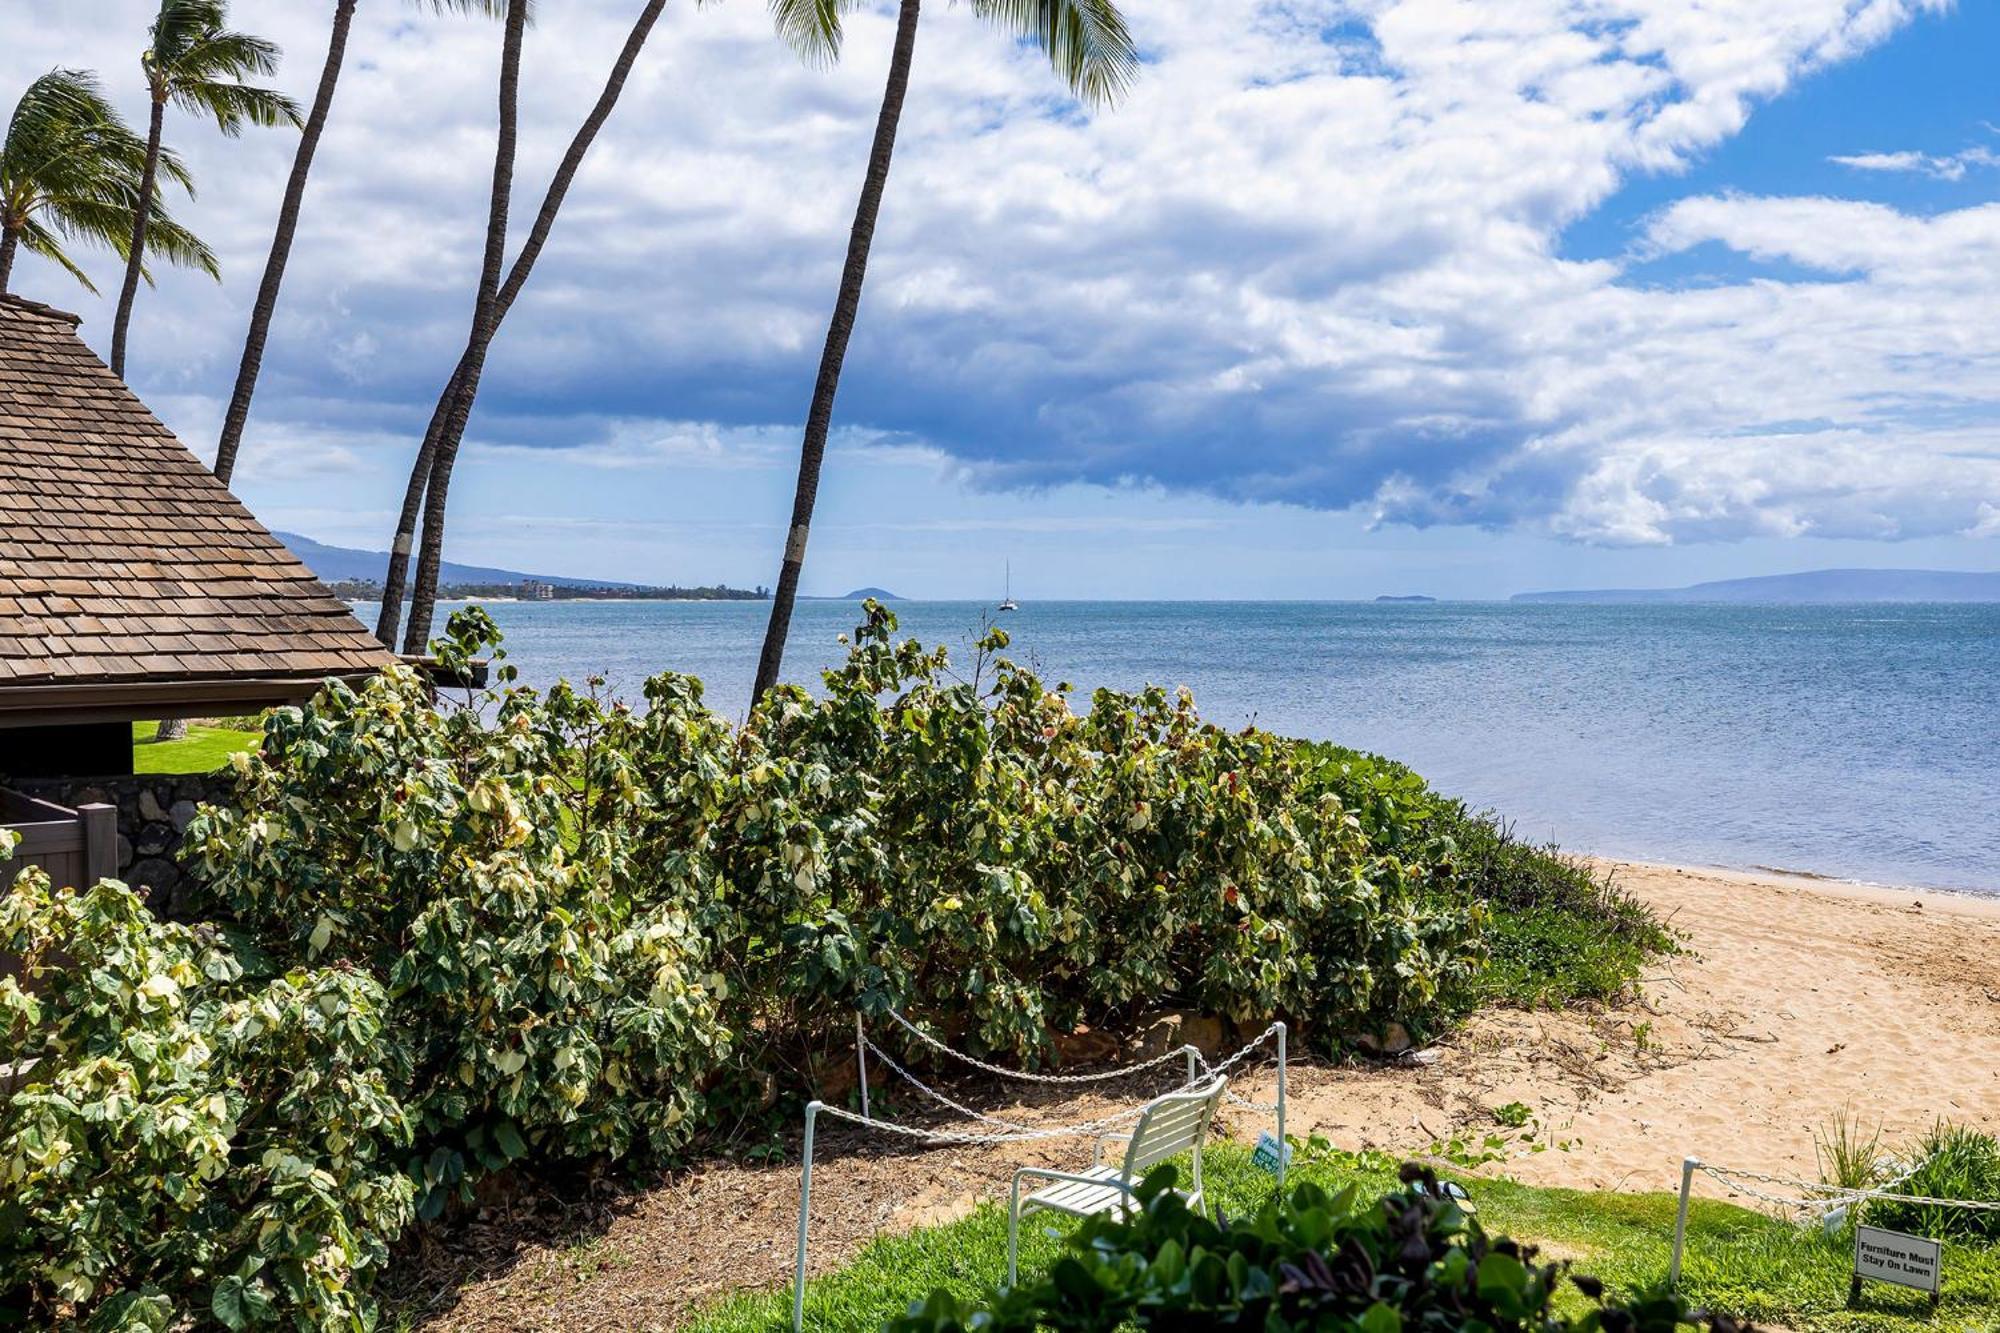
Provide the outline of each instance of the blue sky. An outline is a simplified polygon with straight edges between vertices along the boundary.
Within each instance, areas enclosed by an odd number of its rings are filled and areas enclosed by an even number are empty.
[[[1127,6],[1149,64],[1124,105],[1088,116],[1057,95],[1045,68],[953,5],[929,15],[806,568],[809,592],[878,583],[915,596],[990,595],[1010,559],[1021,596],[1243,597],[1494,596],[1533,587],[1661,584],[1840,564],[2000,569],[2000,84],[2000,6],[1901,0],[1355,0],[1135,0]],[[666,19],[501,339],[453,490],[451,555],[466,561],[649,581],[773,580],[803,412],[887,54],[887,6],[855,14],[839,69],[805,70],[769,36],[761,7],[746,0]],[[343,545],[384,546],[415,440],[463,338],[481,237],[496,31],[387,1],[363,7],[236,485],[267,523]],[[134,384],[199,453],[211,449],[292,144],[273,132],[232,143],[180,116],[169,129],[203,186],[180,213],[223,254],[224,284],[175,273],[142,297],[131,351]],[[518,209],[530,208],[630,19],[627,0],[581,0],[530,36]],[[144,0],[29,1],[11,7],[0,52],[0,103],[56,63],[97,67],[137,122]],[[286,43],[282,82],[304,98],[324,47],[321,7],[235,0],[234,21]],[[95,346],[108,340],[109,305],[29,260],[15,289],[81,311]],[[107,291],[115,268],[100,255],[86,263]]]

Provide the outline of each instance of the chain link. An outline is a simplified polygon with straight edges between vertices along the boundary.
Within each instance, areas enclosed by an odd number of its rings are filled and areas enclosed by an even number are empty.
[[[2000,1212],[2000,1201],[1956,1200],[1905,1194],[1881,1188],[1856,1189],[1819,1182],[1812,1182],[1743,1169],[1719,1167],[1700,1162],[1697,1169],[1726,1185],[1732,1185],[1744,1194],[1780,1206],[1803,1209],[1836,1207],[1842,1204],[1874,1200],[1987,1212]],[[1819,1196],[1811,1199],[1787,1198],[1771,1194],[1750,1185],[1750,1181],[1803,1191]],[[1890,1183],[1898,1183],[1909,1178],[1917,1170],[1914,1166]]]
[[[1040,1074],[995,1065],[954,1049],[917,1027],[897,1011],[890,1009],[885,1012],[894,1022],[929,1048],[958,1060],[972,1067],[1001,1078],[1025,1082],[1056,1085],[1090,1084],[1128,1077],[1185,1057],[1186,1048],[1177,1048],[1140,1063],[1092,1073],[1068,1075]]]
[[[1197,1052],[1196,1058],[1206,1073],[1212,1076],[1226,1073],[1273,1037],[1278,1032],[1280,1024],[1274,1022],[1261,1033],[1227,1059],[1218,1064],[1211,1064]]]
[[[928,1141],[945,1143],[982,1144],[1035,1141],[1097,1133],[1136,1121],[1150,1109],[1150,1102],[1086,1121],[1047,1127],[1028,1126],[986,1115],[953,1100],[914,1076],[869,1041],[868,1048],[915,1088],[950,1108],[977,1120],[1002,1127],[1005,1132],[986,1134],[933,1130],[876,1119],[823,1103],[822,1110],[852,1122]]]
[[[920,1092],[948,1108],[969,1118],[1000,1127],[1010,1132],[1029,1132],[1035,1128],[985,1114],[955,1100],[929,1085],[906,1069],[871,1039],[864,1037],[863,1042],[869,1052]]]
[[[1052,1127],[1031,1126],[983,1113],[954,1099],[920,1079],[864,1034],[860,1039],[867,1052],[924,1095],[955,1112],[998,1129],[992,1133],[929,1129],[886,1121],[823,1102],[822,1112],[850,1122],[927,1142],[972,1145],[1037,1141],[1099,1133],[1140,1119],[1150,1102],[1087,1121]],[[1190,1047],[1178,1048],[1138,1064],[1080,1075],[1041,1075],[994,1065],[953,1049],[920,1029],[893,1009],[886,1012],[894,1022],[926,1046],[982,1071],[1007,1079],[1054,1085],[1088,1084],[1129,1077],[1185,1057]],[[1247,1058],[1279,1032],[1275,1022],[1227,1059],[1213,1064],[1197,1050],[1193,1052],[1198,1074],[1180,1081],[1174,1092],[1215,1082]],[[1232,1104],[1274,1113],[1277,1104],[1256,1102],[1228,1091],[1225,1085],[1224,1096]]]

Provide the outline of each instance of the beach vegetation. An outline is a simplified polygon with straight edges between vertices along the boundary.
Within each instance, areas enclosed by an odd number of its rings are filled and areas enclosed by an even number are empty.
[[[1030,1333],[1034,1330],[1107,1333],[1115,1329],[1253,1328],[1316,1329],[1390,1333],[1406,1326],[1548,1333],[1594,1333],[1601,1329],[1664,1333],[1698,1322],[1681,1298],[1656,1288],[1609,1300],[1601,1280],[1572,1273],[1563,1262],[1542,1262],[1533,1247],[1489,1234],[1455,1199],[1441,1195],[1435,1174],[1413,1165],[1401,1173],[1405,1188],[1377,1196],[1352,1183],[1334,1192],[1308,1180],[1269,1198],[1249,1216],[1203,1215],[1173,1190],[1177,1168],[1169,1164],[1154,1171],[1140,1187],[1138,1212],[1087,1218],[1043,1274],[970,1303],[939,1290],[883,1326],[886,1333]],[[1558,1294],[1574,1291],[1579,1314],[1558,1309]]]
[[[1445,891],[1468,896],[1483,905],[1488,959],[1457,1002],[1462,1010],[1493,1003],[1555,1008],[1583,1002],[1610,1002],[1626,997],[1648,959],[1675,949],[1674,936],[1642,902],[1619,888],[1610,874],[1551,845],[1535,845],[1517,838],[1503,818],[1436,791],[1418,774],[1399,762],[1326,742],[1302,742],[1300,748],[1315,777],[1355,814],[1373,847],[1398,854]]]
[[[1823,1125],[1814,1131],[1815,1154],[1821,1182],[1843,1189],[1867,1189],[1879,1183],[1884,1176],[1885,1162],[1882,1146],[1882,1125],[1879,1119],[1871,1130],[1851,1105],[1843,1105],[1834,1112]]]
[[[255,976],[217,928],[159,923],[125,885],[108,880],[84,890],[53,886],[41,868],[29,868],[0,897],[0,954],[12,955],[19,972],[0,978],[0,1062],[10,1066],[11,1093],[0,1105],[0,1306],[28,1327],[75,1320],[94,1328],[166,1329],[203,1315],[234,1329],[285,1317],[303,1328],[358,1327],[371,1310],[363,1279],[386,1258],[387,1242],[409,1222],[414,1187],[400,1157],[409,1127],[394,1090],[401,1053],[384,1029],[388,999],[371,976],[352,969],[314,966]]]
[[[1917,1197],[2000,1204],[2000,1142],[1993,1134],[1968,1125],[1939,1120],[1907,1149],[1907,1158],[1917,1165],[1894,1192]],[[1861,1220],[1883,1228],[1940,1239],[2000,1244],[2000,1207],[1990,1210],[1961,1209],[1891,1200],[1875,1200],[1863,1207]]]

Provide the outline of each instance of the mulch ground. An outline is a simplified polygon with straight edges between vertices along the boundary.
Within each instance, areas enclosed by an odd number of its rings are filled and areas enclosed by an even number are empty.
[[[405,1324],[432,1333],[461,1330],[662,1330],[674,1328],[691,1312],[736,1289],[789,1285],[795,1254],[799,1178],[798,1131],[793,1130],[776,1161],[712,1160],[646,1184],[593,1181],[545,1182],[483,1201],[471,1215],[423,1232],[393,1267],[383,1295]],[[1074,1169],[1088,1160],[1088,1143],[1069,1138],[1024,1144],[917,1146],[823,1117],[815,1153],[810,1272],[840,1269],[875,1235],[946,1221],[971,1212],[980,1201],[1003,1198],[1016,1166],[1035,1164]],[[1122,1110],[1158,1090],[1140,1078],[1123,1087],[1081,1095],[1036,1090],[1012,1104],[994,1103],[992,1084],[958,1084],[955,1094],[992,1113],[1044,1125],[1076,1123]],[[969,1128],[965,1120],[925,1120],[906,1102],[882,1114],[907,1123]],[[1263,1121],[1240,1109],[1224,1117],[1226,1127],[1253,1138]]]

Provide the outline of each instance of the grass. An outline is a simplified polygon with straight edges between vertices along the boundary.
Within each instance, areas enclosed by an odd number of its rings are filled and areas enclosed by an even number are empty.
[[[156,737],[158,722],[137,722],[133,724],[134,771],[143,774],[185,774],[208,773],[224,766],[232,752],[253,749],[258,742],[258,733],[233,726],[190,725],[184,738],[176,741],[159,741]]]
[[[1497,909],[1490,920],[1487,937],[1489,960],[1477,983],[1473,1003],[1506,1005],[1533,1009],[1560,1008],[1588,1001],[1611,1001],[1622,995],[1640,975],[1644,964],[1660,950],[1605,928],[1603,922],[1563,907],[1535,907],[1524,909]]]
[[[1899,1188],[1901,1192],[1916,1196],[2000,1203],[2000,1140],[1973,1127],[1939,1121],[1908,1152],[1920,1165]],[[1891,1229],[1948,1239],[1975,1240],[2000,1247],[2000,1212],[1949,1209],[1891,1202],[1878,1202],[1869,1206],[1864,1221]]]
[[[1682,1287],[1697,1304],[1808,1333],[1908,1333],[2000,1329],[2000,1249],[1946,1244],[1942,1305],[1932,1318],[1923,1294],[1869,1283],[1857,1309],[1845,1308],[1851,1257],[1848,1239],[1824,1237],[1730,1204],[1698,1199],[1691,1211]],[[1488,1231],[1538,1243],[1623,1293],[1663,1278],[1668,1264],[1676,1201],[1674,1194],[1595,1193],[1464,1178]],[[938,1287],[976,1298],[1005,1276],[1005,1209],[988,1202],[965,1219],[873,1241],[850,1266],[808,1284],[806,1326],[823,1330],[870,1330]],[[789,1326],[790,1289],[740,1293],[702,1311],[686,1327],[686,1333],[768,1333]],[[1268,1197],[1273,1182],[1238,1145],[1218,1145],[1208,1155],[1209,1198],[1231,1216],[1250,1212]],[[1336,1187],[1351,1182],[1374,1194],[1394,1188],[1394,1171],[1387,1157],[1310,1156],[1294,1168],[1293,1176]],[[1023,1225],[1023,1271],[1044,1269],[1060,1250],[1050,1232],[1069,1223],[1041,1213]]]

